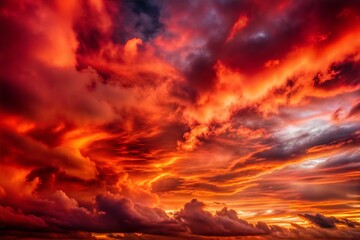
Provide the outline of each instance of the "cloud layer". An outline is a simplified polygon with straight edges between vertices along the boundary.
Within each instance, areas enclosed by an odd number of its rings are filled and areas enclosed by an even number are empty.
[[[175,1],[171,3],[162,0],[110,1],[59,1],[5,0],[0,5],[0,31],[4,37],[0,39],[0,233],[3,238],[73,238],[158,239],[218,238],[231,239],[359,239],[360,139],[360,4],[357,0],[329,1],[306,1],[278,0],[270,2],[249,0],[239,1]]]

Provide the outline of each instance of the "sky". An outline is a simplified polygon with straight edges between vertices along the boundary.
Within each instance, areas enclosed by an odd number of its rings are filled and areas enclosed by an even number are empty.
[[[356,0],[273,0],[183,0],[179,1],[153,0],[3,0],[0,4],[0,171],[0,238],[5,239],[213,239],[223,240],[328,239],[360,239],[360,2]]]

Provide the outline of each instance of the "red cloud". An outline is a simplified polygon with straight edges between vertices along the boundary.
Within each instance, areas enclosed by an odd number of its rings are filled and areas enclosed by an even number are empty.
[[[6,238],[21,238],[26,233],[31,238],[94,238],[100,234],[116,238],[154,239],[154,237],[199,238],[210,236],[270,239],[359,239],[357,205],[359,182],[358,166],[360,131],[359,113],[360,31],[358,1],[299,1],[278,0],[268,3],[264,1],[175,1],[171,3],[160,0],[114,1],[60,1],[5,0],[0,5],[0,45],[0,189],[0,234]],[[216,212],[219,204],[227,206]]]

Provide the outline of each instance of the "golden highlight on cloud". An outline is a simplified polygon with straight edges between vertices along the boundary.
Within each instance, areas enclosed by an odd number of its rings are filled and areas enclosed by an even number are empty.
[[[175,1],[153,0],[50,0],[5,0],[0,3],[0,201],[0,239],[255,239],[264,240],[287,239],[360,239],[360,2],[356,0],[308,1],[283,0],[269,1],[243,0]]]

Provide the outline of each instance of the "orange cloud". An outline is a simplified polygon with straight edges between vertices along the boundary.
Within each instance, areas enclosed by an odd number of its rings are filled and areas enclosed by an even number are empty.
[[[262,1],[179,1],[172,2],[148,0],[136,1],[47,1],[17,0],[3,2],[0,12],[0,31],[6,38],[0,38],[0,196],[0,235],[11,238],[104,238],[166,239],[170,237],[182,239],[254,239],[359,239],[358,210],[360,124],[359,120],[360,66],[359,50],[360,46],[359,4],[355,1],[303,2],[280,0],[269,3]]]

